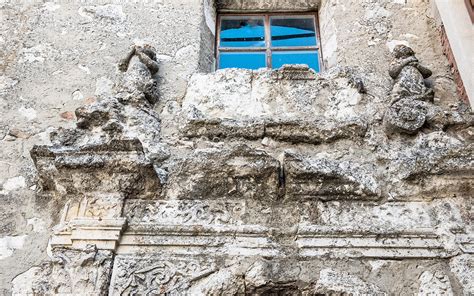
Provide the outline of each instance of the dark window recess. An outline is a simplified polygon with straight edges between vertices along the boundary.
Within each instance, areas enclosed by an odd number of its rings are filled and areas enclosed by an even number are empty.
[[[320,72],[320,59],[321,59],[317,18],[314,14],[280,15],[267,14],[263,15],[220,15],[218,25],[217,52],[218,68],[243,68],[247,69],[272,68],[279,68],[285,64],[305,64],[317,72]]]

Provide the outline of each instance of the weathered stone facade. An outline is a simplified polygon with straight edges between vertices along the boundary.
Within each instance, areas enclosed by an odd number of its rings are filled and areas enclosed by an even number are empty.
[[[469,295],[474,293],[473,217],[474,169],[474,114],[458,97],[428,0],[227,1],[165,0],[151,3],[6,3],[2,4],[3,48],[0,131],[2,150],[1,175],[2,221],[0,231],[0,290],[3,294],[68,295],[324,295]],[[324,71],[318,74],[301,65],[258,71],[233,69],[214,71],[213,44],[217,11],[310,11],[319,10]]]

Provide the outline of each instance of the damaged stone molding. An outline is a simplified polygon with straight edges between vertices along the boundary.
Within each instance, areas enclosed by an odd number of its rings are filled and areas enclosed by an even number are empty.
[[[318,197],[323,200],[327,199],[345,199],[354,200],[360,198],[366,200],[379,199],[381,194],[379,185],[373,176],[367,173],[367,171],[348,162],[341,162],[324,159],[309,160],[299,156],[286,153],[284,157],[285,171],[286,193],[288,197],[296,200],[314,197]]]
[[[15,295],[107,295],[114,258],[113,252],[109,250],[99,250],[93,245],[89,245],[84,248],[79,249],[61,248],[54,248],[51,260],[29,270],[14,280],[12,294]]]
[[[384,119],[385,127],[387,134],[400,133],[415,134],[424,127],[431,126],[442,129],[452,125],[458,125],[463,123],[460,115],[450,111],[444,111],[432,104],[435,95],[433,89],[425,80],[432,75],[432,71],[422,65],[416,57],[414,52],[411,48],[404,45],[397,45],[393,51],[394,60],[390,66],[389,73],[391,77],[395,82],[392,91],[390,105],[385,114]]]
[[[241,71],[234,77],[232,70],[225,73],[196,75],[191,80],[187,95],[184,99],[181,131],[184,136],[192,138],[206,137],[210,139],[239,138],[254,140],[267,137],[277,141],[314,144],[329,143],[344,139],[360,139],[365,136],[368,122],[358,114],[356,104],[362,100],[365,87],[362,80],[353,69],[336,69],[322,77],[305,65],[286,65],[280,69],[269,72],[261,72]],[[208,90],[202,88],[205,79],[210,79],[216,87]],[[238,98],[232,93],[239,92]],[[313,86],[314,92],[308,91]]]
[[[283,141],[293,143],[306,143],[313,144],[330,143],[340,139],[355,138],[360,138],[364,136],[367,129],[366,123],[357,120],[342,123],[325,119],[310,121],[286,120],[280,120],[266,119],[255,121],[238,121],[230,119],[190,119],[182,130],[184,135],[191,138],[206,137],[211,139],[232,138],[243,138],[252,140],[268,138],[279,141]]]
[[[153,76],[158,70],[155,50],[149,46],[133,46],[125,59],[120,62],[119,69],[125,72],[122,79],[118,83],[115,95],[103,98],[100,102],[77,109],[76,114],[78,120],[76,129],[59,129],[51,134],[52,146],[35,146],[30,153],[38,170],[39,184],[42,188],[41,197],[51,201],[61,212],[59,224],[54,228],[50,243],[53,261],[27,271],[37,279],[25,286],[21,283],[13,292],[17,294],[31,293],[42,294],[76,294],[80,293],[102,295],[107,293],[113,262],[113,257],[126,226],[126,218],[122,217],[124,202],[127,198],[159,194],[162,186],[162,172],[154,167],[155,163],[167,157],[159,145],[160,121],[152,108],[159,98],[156,81]]]
[[[256,0],[245,0],[247,1],[239,0],[214,0],[217,10],[223,12],[232,11],[236,11],[243,12],[241,11],[254,12],[265,12],[270,11],[274,12],[276,11],[280,12],[285,11],[315,11],[319,8],[321,1],[319,0],[266,0],[262,1]]]

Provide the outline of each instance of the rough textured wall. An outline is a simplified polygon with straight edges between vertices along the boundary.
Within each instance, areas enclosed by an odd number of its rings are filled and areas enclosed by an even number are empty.
[[[8,294],[12,287],[16,294],[37,293],[184,294],[288,293],[292,294],[339,293],[368,294],[385,293],[467,295],[473,292],[472,279],[472,113],[460,102],[426,1],[385,0],[375,1],[321,1],[320,21],[326,73],[317,75],[301,67],[290,67],[277,71],[228,70],[211,73],[214,6],[210,1],[166,1],[148,4],[85,5],[44,3],[2,6],[3,43],[2,66],[2,168],[0,177],[3,221],[0,247],[1,287]],[[391,101],[393,81],[388,74],[392,50],[399,42],[411,45],[420,61],[433,71],[428,83],[435,91],[433,102],[423,102],[426,120],[416,135],[384,134],[383,117]],[[128,73],[119,72],[116,66],[132,43],[148,43],[156,48],[160,71],[154,77],[160,98],[153,108],[141,83],[153,75],[134,57]],[[273,1],[223,1],[215,5],[229,9],[266,10],[280,7]],[[320,1],[284,1],[284,10],[305,9]],[[46,242],[52,234],[50,258],[46,258]],[[53,132],[50,146],[49,133],[59,126],[66,128]],[[36,144],[32,152],[36,172],[28,151]]]
[[[158,48],[160,65],[159,84],[163,100],[177,101],[185,94],[187,79],[197,69],[200,49],[200,30],[203,17],[200,1],[184,0],[170,0],[143,4],[104,2],[99,6],[96,1],[67,2],[13,1],[0,4],[1,27],[0,82],[0,154],[0,193],[1,199],[0,222],[0,286],[3,292],[8,291],[12,278],[45,258],[47,244],[53,220],[57,222],[59,216],[58,209],[47,206],[44,201],[35,199],[36,186],[35,177],[36,173],[29,152],[34,144],[49,143],[49,134],[56,126],[69,127],[74,125],[75,117],[74,110],[79,106],[91,104],[110,93],[116,80],[118,62],[134,42],[152,44]]]

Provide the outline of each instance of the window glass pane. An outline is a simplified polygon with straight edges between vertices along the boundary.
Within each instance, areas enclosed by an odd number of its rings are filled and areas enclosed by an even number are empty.
[[[250,53],[242,52],[220,52],[219,69],[230,68],[236,68],[253,69],[266,68],[266,54],[263,52],[254,52]]]
[[[317,72],[319,72],[319,59],[317,51],[300,51],[276,52],[274,51],[272,55],[272,67],[275,69],[279,68],[285,64],[305,64]]]
[[[304,46],[313,46],[317,45],[314,17],[290,17],[286,18],[280,17],[271,17],[271,32],[272,46],[275,47]]]
[[[244,18],[225,18],[221,20],[220,45],[222,47],[265,47],[265,40],[264,17],[246,17]]]

